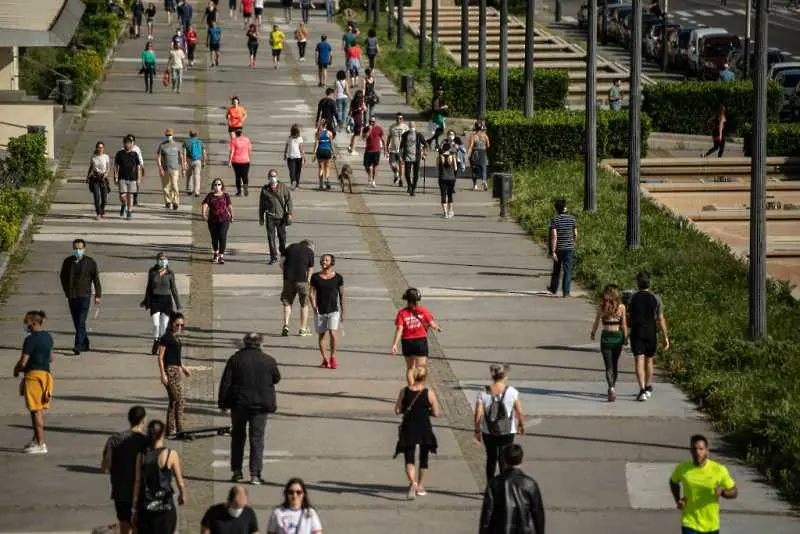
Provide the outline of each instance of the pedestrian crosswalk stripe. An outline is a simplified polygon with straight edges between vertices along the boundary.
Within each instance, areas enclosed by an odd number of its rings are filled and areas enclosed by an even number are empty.
[[[719,9],[715,9],[714,12],[722,16],[729,16],[733,15],[733,13],[729,11]]]
[[[737,14],[744,16],[747,14],[746,10],[742,9],[733,9],[732,11]]]
[[[699,16],[709,17],[713,16],[713,13],[703,10],[695,10],[694,13]]]
[[[690,18],[691,16],[692,15],[688,12],[684,11],[675,11],[674,13],[680,17],[686,18]]]

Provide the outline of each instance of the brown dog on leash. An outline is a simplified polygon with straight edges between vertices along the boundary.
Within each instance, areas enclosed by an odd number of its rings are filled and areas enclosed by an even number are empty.
[[[353,172],[352,167],[348,164],[344,164],[341,169],[338,178],[340,182],[342,192],[345,192],[346,188],[349,193],[353,194],[352,182]]]

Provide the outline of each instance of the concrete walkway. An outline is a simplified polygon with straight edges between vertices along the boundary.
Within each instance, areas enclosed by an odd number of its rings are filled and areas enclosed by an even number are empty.
[[[289,41],[280,71],[270,69],[267,40],[263,41],[258,70],[248,69],[243,31],[222,13],[226,45],[220,69],[201,67],[189,71],[183,96],[160,88],[147,95],[136,72],[143,40],[123,44],[85,126],[67,177],[36,235],[14,289],[2,310],[2,357],[8,370],[20,352],[22,315],[27,309],[44,308],[56,342],[55,399],[47,415],[49,455],[25,456],[18,452],[31,435],[16,380],[5,378],[0,389],[0,465],[8,491],[0,506],[0,532],[84,532],[114,520],[107,480],[98,470],[101,449],[108,433],[126,428],[125,413],[133,403],[147,406],[151,418],[163,418],[166,397],[151,355],[149,317],[139,307],[145,274],[158,250],[166,250],[176,273],[189,324],[187,359],[195,374],[187,383],[189,426],[226,422],[215,409],[216,388],[223,364],[245,332],[264,332],[267,350],[277,358],[285,377],[278,392],[279,413],[269,422],[264,486],[249,489],[264,532],[269,510],[281,501],[281,487],[290,476],[304,477],[328,534],[475,532],[481,503],[483,449],[471,442],[471,405],[493,362],[512,363],[511,383],[521,390],[529,434],[519,440],[526,452],[525,470],[538,479],[543,489],[550,533],[676,532],[679,520],[665,483],[672,465],[688,458],[688,435],[701,431],[715,435],[673,386],[657,383],[652,401],[636,404],[630,357],[624,357],[618,403],[606,404],[601,359],[595,344],[588,341],[593,309],[587,300],[541,297],[551,264],[515,223],[497,220],[498,209],[487,193],[467,191],[468,183],[458,183],[455,220],[441,220],[432,168],[425,192],[412,199],[393,186],[385,160],[375,190],[366,189],[359,157],[339,156],[355,165],[358,189],[356,195],[314,191],[314,171],[307,167],[295,199],[297,221],[289,228],[290,240],[313,239],[319,252],[336,253],[336,268],[345,278],[349,310],[338,370],[320,370],[315,338],[280,337],[280,269],[266,264],[264,233],[257,223],[257,194],[235,199],[237,222],[232,226],[225,266],[211,265],[207,229],[198,216],[200,199],[186,199],[178,212],[165,211],[158,190],[153,154],[165,128],[174,127],[180,137],[196,126],[208,144],[212,163],[206,183],[216,175],[231,183],[233,174],[225,165],[227,135],[223,114],[230,97],[237,94],[250,113],[246,130],[256,146],[252,185],[263,185],[268,167],[277,167],[286,180],[281,155],[290,124],[298,121],[309,140],[319,91],[312,62],[298,63],[295,45]],[[432,460],[428,496],[407,503],[402,461],[392,459],[398,423],[391,406],[403,384],[402,358],[389,356],[393,316],[407,285],[417,286],[445,331],[432,339],[432,383],[443,400],[446,416],[436,423],[441,453]],[[117,219],[113,200],[106,221],[95,222],[83,177],[93,144],[101,138],[113,152],[125,133],[135,133],[148,163],[142,205],[133,221]],[[104,299],[90,314],[93,352],[71,356],[72,325],[56,278],[60,262],[80,235],[103,272]],[[181,510],[180,533],[197,532],[205,508],[223,499],[228,489],[228,438],[211,438],[173,446],[181,453],[188,478],[189,502]],[[740,500],[725,504],[725,533],[796,532],[799,525],[753,474],[723,457],[740,483]],[[411,112],[381,77],[379,119],[385,126],[397,110]],[[338,44],[340,31],[314,15],[310,49],[323,31]],[[159,57],[166,56],[165,23],[160,20]],[[275,18],[290,38],[292,28]]]

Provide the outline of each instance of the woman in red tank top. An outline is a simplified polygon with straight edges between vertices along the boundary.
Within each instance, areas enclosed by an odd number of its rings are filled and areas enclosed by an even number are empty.
[[[408,288],[402,297],[407,303],[406,307],[399,310],[395,319],[395,332],[391,350],[392,354],[398,354],[398,343],[401,344],[403,357],[405,357],[407,370],[406,375],[409,386],[414,385],[414,367],[426,367],[428,354],[427,332],[429,328],[441,333],[441,328],[434,319],[430,311],[419,305],[422,296],[417,288]]]

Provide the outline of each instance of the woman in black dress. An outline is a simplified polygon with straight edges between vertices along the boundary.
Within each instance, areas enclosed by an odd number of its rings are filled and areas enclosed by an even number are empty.
[[[428,459],[430,453],[436,454],[438,447],[437,440],[432,428],[431,417],[439,417],[442,413],[436,394],[426,387],[427,367],[416,367],[413,371],[413,385],[405,387],[400,391],[395,407],[395,414],[404,416],[399,429],[399,434],[394,457],[402,453],[405,459],[407,477],[410,484],[407,495],[409,500],[413,500],[417,496],[425,496],[426,492],[423,483],[428,471]],[[415,471],[415,452],[418,444],[420,451],[419,473],[417,478]]]

